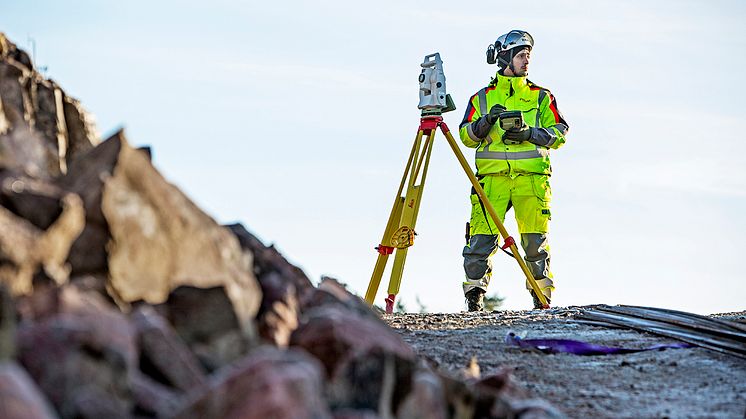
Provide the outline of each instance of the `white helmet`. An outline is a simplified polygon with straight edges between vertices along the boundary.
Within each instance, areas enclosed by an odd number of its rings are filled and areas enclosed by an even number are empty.
[[[534,42],[533,38],[528,32],[520,30],[511,30],[511,31],[498,37],[494,44],[489,45],[486,53],[487,57],[487,61],[490,65],[499,62],[499,66],[504,68],[510,65],[514,55],[511,50],[516,48],[526,46],[533,49]]]

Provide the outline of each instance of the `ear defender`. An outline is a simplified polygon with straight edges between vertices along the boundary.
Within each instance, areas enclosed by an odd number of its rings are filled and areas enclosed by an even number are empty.
[[[488,64],[495,64],[496,62],[496,47],[497,43],[495,44],[490,44],[487,49],[486,54],[486,59]]]

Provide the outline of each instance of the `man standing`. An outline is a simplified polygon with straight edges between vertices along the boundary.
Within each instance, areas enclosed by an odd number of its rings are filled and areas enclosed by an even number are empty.
[[[477,177],[489,200],[502,221],[510,207],[514,210],[526,262],[546,299],[550,301],[553,284],[547,235],[549,229],[551,192],[549,181],[551,170],[549,155],[551,149],[556,149],[565,143],[568,125],[559,111],[554,96],[546,89],[526,80],[534,41],[530,34],[524,31],[513,30],[501,36],[487,49],[487,62],[499,66],[497,73],[488,86],[478,91],[469,101],[459,132],[461,141],[468,147],[476,149]],[[472,208],[468,243],[463,251],[466,278],[463,287],[469,311],[480,311],[483,307],[483,298],[491,277],[491,263],[489,259],[498,246],[498,231],[477,194],[472,190],[471,198]],[[506,111],[520,111],[523,125],[503,130],[499,120],[511,114]],[[535,308],[541,308],[540,301],[527,283],[533,297]]]

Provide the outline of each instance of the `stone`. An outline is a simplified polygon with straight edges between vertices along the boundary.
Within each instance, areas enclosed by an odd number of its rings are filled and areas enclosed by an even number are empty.
[[[127,373],[135,368],[137,356],[134,331],[125,315],[94,293],[82,293],[70,286],[57,288],[50,284],[48,289],[51,294],[44,297],[46,301],[54,301],[55,310],[24,310],[28,318],[19,324],[17,336],[18,359],[48,398],[62,418],[129,418],[134,405]],[[46,307],[46,305],[28,304],[32,307]],[[23,299],[34,299],[35,294]]]
[[[380,347],[371,347],[365,351],[357,351],[344,358],[329,381],[327,394],[330,406],[333,410],[342,409],[369,410],[375,411],[382,417],[394,417],[393,413],[399,410],[400,405],[412,388],[412,378],[415,365],[415,360],[410,356],[401,356],[393,352],[387,351]]]
[[[256,344],[254,337],[245,335],[242,331],[240,323],[224,287],[200,288],[185,286],[181,286],[172,291],[165,303],[158,305],[157,309],[170,323],[178,335],[198,358],[202,365],[208,372],[212,372],[241,358]]]
[[[78,196],[74,194],[65,194],[58,203],[62,210],[54,222],[45,230],[41,230],[25,219],[14,214],[4,207],[0,206],[0,271],[0,282],[7,284],[14,295],[28,294],[32,291],[34,275],[41,274],[62,285],[69,279],[69,268],[65,262],[74,241],[83,229],[84,221],[83,207]]]
[[[0,361],[0,417],[4,419],[55,419],[57,416],[49,403],[26,371],[15,362],[7,362]]]
[[[35,178],[8,170],[0,171],[0,205],[42,230],[47,230],[60,215],[62,211],[62,200],[66,192],[49,181]]]
[[[181,391],[186,392],[206,384],[206,374],[199,362],[183,340],[178,336],[165,319],[161,316],[150,306],[141,305],[132,314],[132,321],[135,327],[139,352],[139,369],[150,377],[163,384]]]
[[[287,261],[277,250],[274,246],[266,246],[240,223],[225,226],[238,238],[240,244],[243,249],[253,255],[253,269],[256,276],[261,279],[263,276],[273,272],[277,273],[282,278],[293,285],[298,299],[302,306],[315,288],[309,279],[301,269]]]
[[[261,299],[261,291],[253,272],[251,255],[242,250],[236,237],[202,211],[177,188],[166,181],[152,165],[145,153],[131,148],[121,130],[94,148],[82,154],[71,163],[67,174],[60,181],[61,187],[80,194],[85,205],[87,225],[102,231],[108,230],[110,238],[103,243],[89,243],[95,249],[106,248],[110,289],[116,299],[128,303],[140,300],[153,304],[163,303],[174,288],[185,285],[201,288],[224,287],[244,333],[251,334],[254,329],[253,320],[258,310]],[[86,252],[87,248],[75,246],[71,259],[81,260],[80,252]],[[76,274],[86,273],[75,269]]]
[[[315,308],[304,315],[304,319],[299,327],[291,336],[290,345],[301,347],[319,359],[324,366],[328,377],[334,376],[340,365],[362,353],[368,353],[374,349],[380,349],[383,353],[396,355],[403,359],[414,360],[414,354],[410,346],[406,344],[398,334],[381,321],[361,316],[356,313],[333,306]]]
[[[100,143],[101,141],[93,115],[85,110],[79,100],[66,95],[64,95],[63,102],[63,109],[67,132],[67,140],[68,140],[66,157],[68,165],[80,155],[88,151]]]
[[[131,371],[129,375],[129,380],[134,406],[134,410],[138,412],[143,416],[161,418],[170,417],[175,414],[182,405],[184,401],[184,393],[162,384],[137,371]]]
[[[561,412],[544,400],[532,397],[528,392],[517,384],[510,373],[510,369],[504,368],[477,381],[472,387],[476,397],[475,404],[475,417],[514,417],[560,419],[565,417]]]
[[[269,346],[259,348],[243,359],[213,375],[209,388],[193,393],[174,417],[176,419],[221,419],[308,418],[321,419],[332,417],[322,396],[323,382],[322,366],[305,352],[297,350],[282,350]]]
[[[288,345],[291,334],[298,327],[299,305],[295,286],[277,272],[273,271],[260,276],[259,282],[262,289],[263,297],[257,317],[257,325],[260,336],[277,346],[284,347]]]
[[[426,367],[421,367],[416,369],[411,378],[411,390],[402,401],[396,412],[396,417],[415,419],[449,419],[448,407],[446,391],[444,384],[438,374]]]
[[[0,166],[18,168],[32,163],[23,158],[29,157],[29,153],[18,153],[19,144],[18,137],[24,137],[32,140],[40,145],[40,149],[34,145],[20,146],[27,150],[37,148],[33,155],[35,166],[41,170],[30,175],[49,178],[64,174],[71,159],[100,142],[92,116],[83,109],[79,101],[66,95],[59,85],[43,76],[35,70],[28,55],[0,33]]]

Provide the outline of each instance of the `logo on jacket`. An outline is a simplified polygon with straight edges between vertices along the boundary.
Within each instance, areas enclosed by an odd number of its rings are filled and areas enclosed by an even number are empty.
[[[519,97],[520,101],[528,103],[531,101],[529,99],[521,98],[520,99]]]

